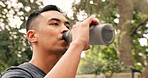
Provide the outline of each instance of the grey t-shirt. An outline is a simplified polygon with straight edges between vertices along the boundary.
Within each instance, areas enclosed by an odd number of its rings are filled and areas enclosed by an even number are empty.
[[[27,63],[22,64],[18,66],[13,66],[9,68],[3,73],[1,78],[45,78],[43,77],[47,74],[40,69],[32,64],[27,62]]]

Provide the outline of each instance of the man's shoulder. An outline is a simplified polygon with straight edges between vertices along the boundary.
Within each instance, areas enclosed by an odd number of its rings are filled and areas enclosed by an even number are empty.
[[[23,65],[16,66],[12,66],[4,71],[4,73],[3,71],[1,75],[3,76],[0,78],[34,78],[31,72],[27,69],[26,68],[25,66],[27,65],[21,64]]]
[[[2,78],[42,78],[47,74],[40,69],[34,65],[30,63],[26,62],[28,63],[24,63],[18,66],[12,66],[5,71],[4,72],[3,71]]]
[[[13,67],[8,68],[7,70],[2,73],[2,77],[0,78],[34,78],[30,75],[32,74],[30,74],[25,70],[22,68],[13,66]]]

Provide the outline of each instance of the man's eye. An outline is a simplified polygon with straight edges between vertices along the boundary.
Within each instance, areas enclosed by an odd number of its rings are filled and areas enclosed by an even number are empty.
[[[69,26],[65,26],[69,29],[71,28]]]
[[[70,28],[70,24],[65,24],[65,25],[69,30]]]
[[[54,23],[53,25],[60,25],[58,23]]]
[[[57,23],[51,23],[48,25],[60,25]]]

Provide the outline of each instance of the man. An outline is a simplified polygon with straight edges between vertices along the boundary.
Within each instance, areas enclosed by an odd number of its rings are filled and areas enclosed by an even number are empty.
[[[89,26],[99,24],[99,22],[96,18],[90,17],[85,20],[82,22],[77,22],[73,27],[71,31],[72,33],[72,41],[70,44],[63,40],[62,37],[63,33],[69,31],[69,25],[70,25],[68,21],[63,15],[57,7],[53,5],[50,5],[46,6],[41,10],[33,12],[29,17],[26,23],[26,28],[27,32],[26,36],[30,43],[31,43],[33,52],[32,59],[27,63],[22,64],[18,66],[12,67],[11,67],[3,74],[2,78],[74,78],[76,74],[77,69],[80,59],[81,51],[89,49],[89,43],[88,45],[89,39]]]

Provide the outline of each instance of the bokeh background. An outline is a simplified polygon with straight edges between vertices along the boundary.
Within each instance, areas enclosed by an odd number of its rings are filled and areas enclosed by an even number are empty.
[[[37,9],[39,9],[46,5],[51,4],[57,5],[60,9],[61,8],[65,16],[70,20],[71,26],[77,21],[81,21],[83,20],[91,15],[95,15],[101,22],[102,23],[108,23],[112,24],[116,31],[116,37],[113,43],[109,45],[101,45],[91,46],[92,48],[85,52],[82,52],[81,60],[77,74],[107,74],[127,72],[131,72],[131,67],[142,72],[143,77],[148,78],[148,0],[0,0],[0,55],[0,72],[4,71],[7,68],[11,66],[15,66],[28,61],[31,59],[32,54],[30,45],[27,40],[25,36],[25,22],[28,17],[28,15],[32,12]]]

